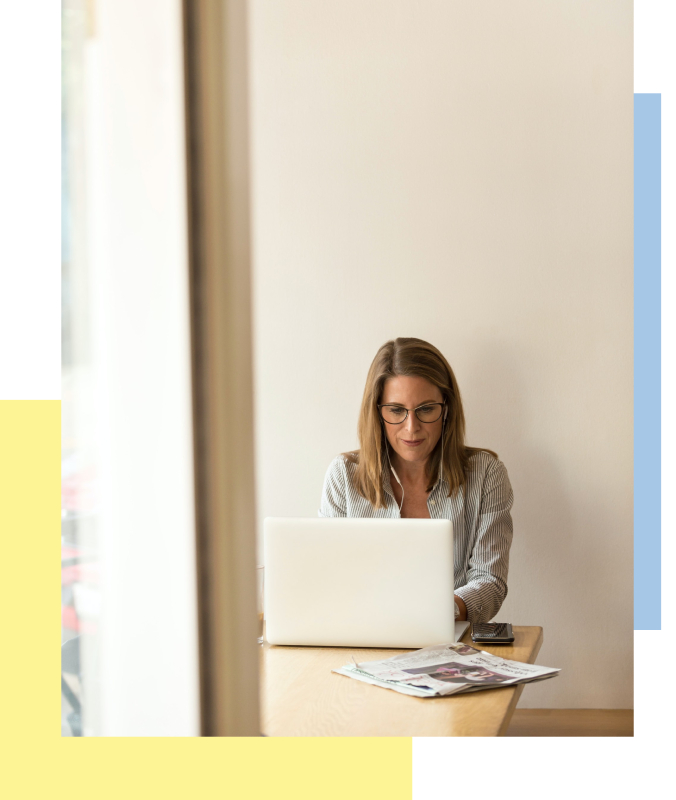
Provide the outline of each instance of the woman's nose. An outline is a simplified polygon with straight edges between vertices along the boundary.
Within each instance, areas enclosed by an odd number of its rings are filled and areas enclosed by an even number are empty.
[[[414,412],[410,411],[404,425],[405,430],[412,432],[417,430],[420,424],[418,419]]]

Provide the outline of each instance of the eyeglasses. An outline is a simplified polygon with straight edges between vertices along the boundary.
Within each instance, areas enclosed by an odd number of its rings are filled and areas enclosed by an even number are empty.
[[[389,424],[399,424],[404,422],[408,418],[409,410],[397,404],[384,404],[378,406],[379,412],[382,419]],[[433,403],[423,405],[412,410],[420,422],[428,424],[438,421],[442,414],[446,403]]]

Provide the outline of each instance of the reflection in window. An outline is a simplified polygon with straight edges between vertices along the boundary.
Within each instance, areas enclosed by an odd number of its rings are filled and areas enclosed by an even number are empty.
[[[100,603],[99,569],[96,533],[96,470],[93,411],[88,289],[86,210],[86,156],[85,69],[87,53],[93,34],[93,3],[82,0],[63,0],[62,7],[62,382],[62,530],[61,534],[62,654],[62,736],[93,735],[97,734],[97,639]]]

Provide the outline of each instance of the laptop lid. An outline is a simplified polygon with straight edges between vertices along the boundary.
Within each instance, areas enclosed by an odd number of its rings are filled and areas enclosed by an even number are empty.
[[[264,523],[264,598],[267,640],[272,644],[365,647],[416,648],[432,644],[455,641],[452,524],[449,520],[410,519],[312,518],[267,518]]]

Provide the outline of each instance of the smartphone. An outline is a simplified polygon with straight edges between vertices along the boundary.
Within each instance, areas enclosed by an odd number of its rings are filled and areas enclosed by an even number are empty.
[[[472,641],[478,643],[501,644],[510,644],[515,641],[511,623],[472,623],[471,628],[471,635]]]

